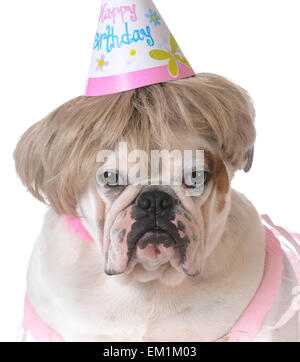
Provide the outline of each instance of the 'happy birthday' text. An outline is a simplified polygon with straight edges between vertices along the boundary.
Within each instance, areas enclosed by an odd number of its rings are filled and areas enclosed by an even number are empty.
[[[131,6],[123,6],[111,8],[107,8],[107,4],[105,2],[101,9],[99,21],[103,23],[107,20],[109,19],[113,19],[113,24],[117,23],[116,22],[116,17],[120,16],[122,20],[123,24],[125,20],[125,16],[128,14],[132,22],[136,22],[137,20],[136,9],[136,5],[134,4]]]
[[[106,28],[106,32],[99,34],[97,31],[94,44],[94,48],[98,51],[102,50],[105,45],[107,52],[111,52],[114,48],[120,48],[124,45],[122,44],[129,45],[134,42],[138,42],[146,40],[146,41],[149,46],[153,46],[155,43],[151,33],[150,27],[148,25],[144,30],[143,28],[134,30],[133,33],[129,33],[128,24],[129,23],[125,22],[125,32],[121,35],[116,35],[114,32],[114,27],[109,25]]]

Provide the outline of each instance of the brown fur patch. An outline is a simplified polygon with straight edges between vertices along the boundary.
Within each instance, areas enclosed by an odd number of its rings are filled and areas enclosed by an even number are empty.
[[[212,175],[212,177],[213,181],[216,186],[218,191],[220,194],[220,198],[218,208],[218,212],[224,211],[223,210],[225,206],[225,197],[229,190],[229,180],[225,165],[222,159],[219,157],[213,154],[212,152],[205,150],[205,161],[207,162],[207,166]]]

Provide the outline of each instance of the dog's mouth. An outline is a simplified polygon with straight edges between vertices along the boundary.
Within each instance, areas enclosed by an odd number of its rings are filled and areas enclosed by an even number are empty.
[[[136,215],[134,206],[130,206],[124,216],[120,215],[114,223],[110,237],[110,243],[108,243],[105,256],[105,272],[109,275],[123,274],[128,268],[128,272],[132,269],[131,266],[135,263],[141,263],[154,268],[160,266],[169,262],[177,271],[181,271],[190,276],[196,276],[198,272],[195,261],[196,257],[195,249],[199,242],[195,237],[195,227],[192,222],[192,219],[179,212],[174,212],[171,217],[162,216],[153,218]]]
[[[138,239],[136,244],[138,248],[142,249],[142,250],[146,248],[149,244],[156,246],[162,245],[166,248],[173,247],[176,245],[176,241],[169,232],[163,230],[157,227],[156,227],[151,230],[146,232]]]
[[[168,268],[172,267],[179,271],[180,271],[180,257],[175,238],[167,231],[156,227],[151,230],[144,233],[137,241],[132,262],[131,265],[137,264],[142,266],[142,269],[138,269],[140,274],[142,270],[149,272],[154,272],[156,276],[159,270],[163,273]]]
[[[155,262],[159,262],[163,259],[166,262],[175,257],[178,259],[181,264],[184,263],[186,256],[186,249],[190,241],[187,235],[180,235],[180,231],[176,225],[166,218],[159,217],[154,220],[144,219],[136,221],[133,225],[131,231],[127,236],[128,252],[128,256],[129,262],[135,251],[138,260]]]
[[[136,249],[136,256],[138,261],[143,262],[150,262],[153,264],[160,264],[162,261],[167,262],[175,255],[176,251],[176,241],[170,233],[157,227],[156,227],[151,230],[144,233],[137,241],[135,251]]]

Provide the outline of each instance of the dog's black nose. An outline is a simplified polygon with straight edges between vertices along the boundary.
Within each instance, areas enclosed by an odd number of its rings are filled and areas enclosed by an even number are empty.
[[[173,206],[175,201],[174,201],[173,197],[166,193],[161,191],[151,191],[149,192],[145,192],[140,195],[137,200],[137,206],[142,210],[152,215],[157,215],[161,214],[166,211],[170,210]]]

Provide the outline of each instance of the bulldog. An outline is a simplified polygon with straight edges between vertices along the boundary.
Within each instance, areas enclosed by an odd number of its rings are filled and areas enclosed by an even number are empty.
[[[252,165],[255,136],[254,120],[255,114],[251,99],[245,90],[220,76],[209,74],[200,74],[191,78],[164,83],[103,97],[79,97],[65,104],[28,130],[19,142],[15,154],[17,172],[28,189],[35,197],[49,205],[42,230],[34,248],[28,269],[26,302],[32,318],[40,321],[41,328],[65,341],[206,341],[229,340],[235,325],[246,317],[260,326],[254,330],[246,325],[243,337],[252,341],[298,340],[298,321],[296,313],[279,328],[263,328],[277,323],[284,310],[290,306],[292,287],[297,285],[296,275],[286,255],[269,252],[277,247],[268,248],[273,239],[268,241],[261,217],[249,200],[230,186],[237,170],[249,171]],[[154,162],[129,159],[124,172],[124,162],[116,152],[119,142],[126,142],[130,151],[142,150],[149,154],[154,150],[181,150],[170,160],[171,178],[167,176],[166,167],[159,167],[159,175],[151,171]],[[204,151],[203,167],[199,169],[191,168],[189,172],[180,167],[180,155],[185,150]],[[149,171],[142,182],[132,182],[128,174],[136,174],[137,161],[140,169]],[[32,338],[42,340],[28,325],[30,318],[25,316],[24,340]],[[258,299],[270,287],[272,298],[266,297],[266,308],[253,308]],[[97,155],[104,150],[109,150],[108,156],[101,163],[97,162]],[[275,270],[271,276],[267,269]]]

